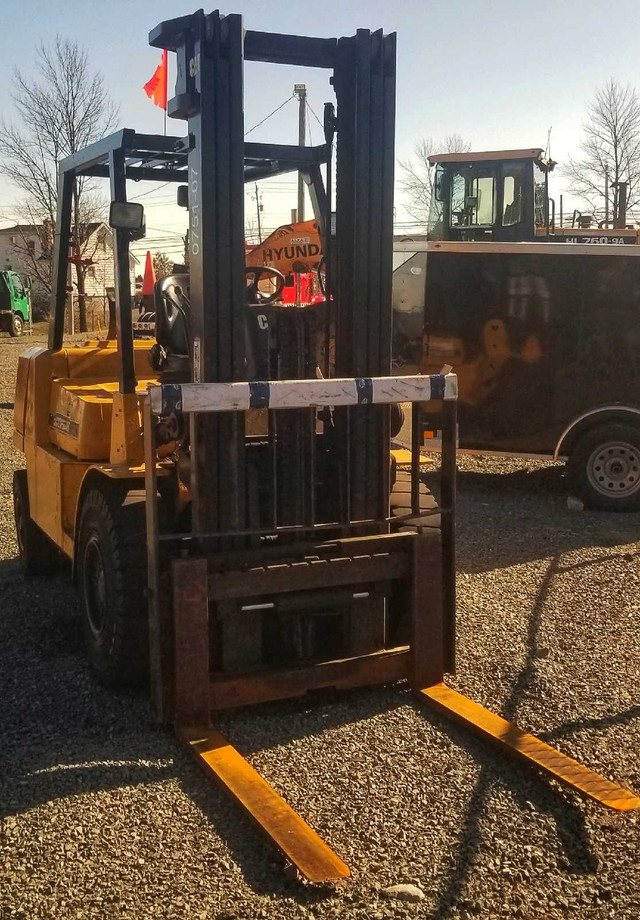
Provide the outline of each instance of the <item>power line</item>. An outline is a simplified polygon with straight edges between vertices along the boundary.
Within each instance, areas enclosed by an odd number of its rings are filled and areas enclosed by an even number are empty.
[[[323,124],[311,106],[307,98],[307,107],[311,112],[314,117],[318,123],[321,129],[324,131],[324,126]]]
[[[275,109],[259,122],[256,124],[245,133],[244,137],[248,136],[252,132],[263,124],[281,109],[289,102],[295,97],[293,93],[290,97],[289,97]]]
[[[140,194],[140,195],[135,196],[128,199],[130,201],[134,201],[146,196],[152,194],[173,183],[169,182],[163,183],[156,188]]]

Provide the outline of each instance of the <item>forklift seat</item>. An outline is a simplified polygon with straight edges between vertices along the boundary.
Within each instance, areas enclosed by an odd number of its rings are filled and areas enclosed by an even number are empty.
[[[188,274],[171,274],[157,281],[154,288],[155,320],[156,343],[150,348],[149,357],[152,368],[157,372],[163,382],[189,382],[191,378],[191,307]],[[245,316],[246,366],[246,380],[269,379],[269,329],[271,316],[267,303],[247,303]],[[247,285],[247,297],[257,286]]]
[[[154,286],[155,321],[156,329],[156,343],[150,350],[149,357],[153,369],[161,374],[163,381],[187,382],[190,378],[190,321],[189,274],[175,274],[159,279]]]

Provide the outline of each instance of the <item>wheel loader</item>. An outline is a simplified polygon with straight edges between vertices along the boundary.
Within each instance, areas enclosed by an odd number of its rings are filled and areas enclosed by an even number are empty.
[[[23,565],[30,575],[68,560],[80,599],[88,657],[98,677],[112,684],[144,678],[158,724],[172,725],[203,770],[228,791],[307,880],[318,882],[349,876],[347,865],[261,777],[214,727],[211,715],[220,710],[304,695],[314,690],[410,682],[419,699],[604,804],[622,811],[640,806],[640,799],[487,711],[443,683],[455,666],[455,473],[456,377],[450,373],[391,377],[391,294],[396,36],[362,30],[349,38],[321,39],[244,30],[241,16],[199,12],[161,23],[150,35],[150,45],[176,53],[178,77],[167,115],[187,122],[185,135],[158,137],[122,130],[61,161],[48,348],[31,347],[19,360],[14,443],[26,459],[14,482],[17,531]],[[301,171],[309,185],[321,235],[335,210],[335,250],[325,238],[327,299],[315,322],[309,310],[294,328],[274,298],[283,279],[273,268],[245,266],[243,184],[290,171]],[[116,294],[113,338],[67,347],[63,338],[73,186],[79,177],[109,180]],[[322,68],[328,70],[337,102],[326,110],[324,144],[308,148],[244,142],[243,61]],[[143,207],[126,199],[128,181],[172,182],[188,186],[190,271],[161,279],[155,284],[155,341],[133,341],[128,245],[144,233]],[[420,481],[418,433],[424,418],[444,432],[439,504]],[[395,473],[389,450],[390,405],[411,402],[414,416],[411,471]],[[273,296],[261,292],[264,277],[274,282]],[[338,139],[333,183],[334,133]]]

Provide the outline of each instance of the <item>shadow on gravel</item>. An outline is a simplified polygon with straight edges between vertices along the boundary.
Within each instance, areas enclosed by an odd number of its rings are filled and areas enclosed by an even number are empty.
[[[148,707],[141,697],[114,694],[94,682],[83,657],[75,594],[68,575],[24,579],[16,560],[0,561],[0,596],[3,600],[0,621],[0,694],[3,702],[0,711],[0,817],[20,813],[56,798],[157,780],[167,773],[167,765],[157,762],[169,757],[165,740],[149,724]]]
[[[618,725],[628,724],[636,719],[640,719],[640,705],[634,705],[621,712],[590,719],[578,720],[567,722],[548,732],[541,732],[539,736],[549,743],[552,739],[558,738],[569,737],[582,731],[590,729],[600,729]]]
[[[407,705],[407,694],[392,690],[319,691],[303,698],[242,708],[215,718],[215,725],[242,754],[249,757],[260,751],[285,746],[304,737],[315,736],[354,722],[354,707],[361,720]],[[318,904],[337,893],[331,885],[311,885],[282,871],[284,858],[244,813],[199,772],[186,753],[181,750],[180,783],[184,791],[195,803],[227,844],[248,885],[259,895],[281,895],[295,899],[301,906]],[[291,804],[286,789],[277,787],[277,791]],[[340,852],[339,841],[333,841],[336,851]],[[304,818],[304,808],[300,812]]]
[[[150,708],[143,693],[116,693],[101,686],[93,677],[84,659],[75,592],[67,575],[25,579],[16,559],[0,561],[0,700],[0,819],[20,814],[57,799],[142,784],[176,781],[200,810],[220,838],[228,845],[249,886],[259,893],[285,895],[310,906],[336,894],[331,887],[309,886],[283,874],[283,858],[238,807],[204,777],[170,731],[158,729],[152,724]],[[274,705],[262,707],[238,711],[215,722],[246,755],[336,726],[351,716],[344,696],[327,693],[314,699]],[[372,694],[358,705],[361,719],[389,708],[383,694]]]
[[[640,512],[612,513],[585,510],[581,512],[571,511],[566,506],[567,489],[562,467],[549,466],[522,469],[512,472],[483,472],[462,470],[458,472],[457,519],[457,569],[459,573],[473,574],[541,559],[584,548],[619,546],[637,542],[640,538]],[[437,497],[439,473],[429,472],[424,475],[424,480]],[[531,539],[523,540],[523,533],[531,534]]]
[[[521,808],[532,812],[531,821],[535,820],[534,812],[548,814],[554,820],[566,859],[565,871],[575,874],[595,873],[598,868],[598,860],[592,847],[584,815],[576,800],[577,793],[568,793],[552,784],[534,769],[510,759],[508,753],[500,753],[434,714],[443,729],[458,743],[484,764],[467,806],[460,835],[461,844],[453,855],[448,873],[443,879],[433,920],[445,920],[456,915],[457,908],[483,843],[481,823],[491,818],[486,813],[492,791],[498,783],[508,788]],[[516,723],[519,705],[528,688],[534,684],[539,653],[538,638],[545,602],[553,580],[562,569],[556,557],[549,565],[529,619],[526,660],[500,713],[506,719]]]

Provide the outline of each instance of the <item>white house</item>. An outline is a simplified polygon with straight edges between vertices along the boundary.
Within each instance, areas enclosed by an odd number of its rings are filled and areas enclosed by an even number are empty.
[[[47,288],[41,279],[48,278],[49,270],[48,264],[50,250],[53,240],[53,228],[48,220],[41,225],[18,224],[12,227],[0,229],[0,270],[11,269],[30,276],[34,293],[44,294]],[[89,224],[87,241],[83,247],[83,259],[89,260],[85,276],[85,288],[87,300],[87,311],[91,322],[92,314],[96,315],[101,322],[108,316],[108,300],[114,287],[113,242],[112,231],[103,221]],[[130,278],[132,294],[134,292],[135,276],[139,261],[131,252],[130,257]],[[71,266],[74,300],[77,293],[77,267]]]

